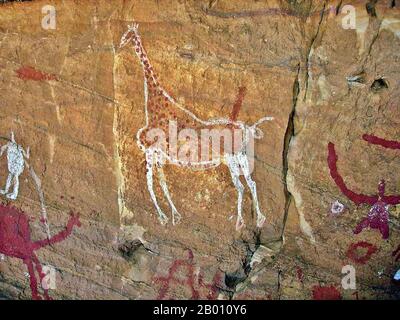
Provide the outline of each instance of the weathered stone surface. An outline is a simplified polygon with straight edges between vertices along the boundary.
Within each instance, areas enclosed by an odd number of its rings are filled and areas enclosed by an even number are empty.
[[[399,194],[399,151],[370,144],[362,138],[364,133],[399,141],[397,98],[399,94],[398,56],[400,11],[393,1],[360,1],[352,3],[356,13],[356,30],[343,28],[343,1],[194,1],[167,0],[163,1],[54,1],[57,25],[55,30],[43,30],[41,22],[46,1],[37,1],[0,5],[0,143],[7,143],[12,130],[19,145],[30,148],[29,163],[41,180],[52,235],[64,230],[71,212],[80,213],[81,227],[75,226],[64,240],[36,251],[41,264],[55,267],[56,288],[49,291],[53,299],[242,299],[399,298],[399,290],[391,280],[399,265],[392,253],[400,243],[398,205],[390,208],[390,239],[384,240],[377,229],[365,230],[356,235],[352,232],[372,207],[367,204],[358,205],[342,193],[331,176],[328,165],[328,142],[335,143],[338,170],[348,187],[358,193],[375,195],[380,179],[386,179],[387,194]],[[223,165],[204,171],[167,165],[164,169],[171,196],[182,218],[179,224],[172,225],[171,211],[155,176],[155,192],[161,207],[170,219],[166,226],[161,225],[147,188],[145,155],[136,144],[136,134],[145,124],[143,70],[132,46],[119,48],[121,37],[132,22],[137,22],[145,49],[160,83],[169,95],[201,119],[229,118],[241,87],[247,88],[237,119],[251,126],[264,116],[273,116],[275,121],[259,124],[265,136],[255,142],[255,162],[252,176],[256,182],[260,207],[268,220],[258,229],[251,194],[246,185],[243,204],[244,228],[236,230],[237,195],[228,167]],[[46,239],[46,234],[40,219],[41,204],[34,181],[26,168],[20,177],[18,200],[12,201],[2,196],[1,216],[11,205],[31,216],[30,229],[33,240]],[[32,297],[26,265],[21,260],[6,254],[0,261],[0,295],[12,299],[28,299]],[[342,289],[342,267],[353,264],[357,278],[357,289]],[[5,156],[0,159],[1,184],[5,183],[8,171]],[[356,251],[357,243],[366,243],[372,254],[362,259],[366,250]],[[333,215],[331,208],[336,200],[345,206],[342,212]]]

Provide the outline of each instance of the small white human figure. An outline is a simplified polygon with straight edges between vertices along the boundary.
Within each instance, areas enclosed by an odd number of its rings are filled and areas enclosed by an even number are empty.
[[[19,187],[19,176],[23,173],[24,169],[24,158],[29,159],[29,146],[26,152],[21,145],[18,145],[15,141],[14,134],[15,133],[11,132],[11,141],[5,145],[1,147],[0,152],[0,158],[7,149],[7,153],[8,169],[9,173],[4,190],[0,190],[0,194],[6,195],[7,199],[16,200],[18,195]],[[12,193],[8,193],[8,192],[13,182],[14,189]]]

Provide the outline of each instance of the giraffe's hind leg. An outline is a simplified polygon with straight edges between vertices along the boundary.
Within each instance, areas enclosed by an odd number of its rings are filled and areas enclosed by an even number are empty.
[[[146,171],[147,169],[146,175],[148,191],[149,191],[151,198],[156,209],[158,214],[158,218],[159,218],[161,224],[164,225],[168,222],[168,218],[163,212],[159,206],[157,200],[154,190],[153,184],[153,180],[154,158],[154,153],[151,151],[146,151]]]
[[[237,217],[236,230],[240,230],[244,225],[244,220],[242,214],[242,207],[244,188],[240,180],[240,168],[239,164],[235,155],[227,155],[226,157],[226,161],[231,174],[232,180],[233,183],[237,191],[238,196],[237,205]]]
[[[177,210],[174,204],[170,195],[162,165],[161,164],[158,168],[159,182],[165,196],[171,208],[172,212],[172,221],[173,225],[177,224],[181,220],[181,216],[179,212]]]
[[[253,201],[253,204],[256,211],[257,217],[257,227],[261,228],[265,222],[266,218],[261,211],[259,204],[257,192],[256,182],[252,179],[250,170],[249,161],[247,155],[244,153],[242,153],[237,156],[238,157],[238,161],[244,175],[247,184],[251,192]]]

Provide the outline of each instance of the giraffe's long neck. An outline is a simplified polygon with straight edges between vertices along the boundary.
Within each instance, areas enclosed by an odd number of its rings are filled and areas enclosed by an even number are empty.
[[[133,39],[134,49],[141,63],[143,70],[147,86],[150,91],[157,89],[159,87],[159,83],[158,82],[157,77],[154,72],[153,68],[150,63],[146,52],[142,44],[142,42],[140,36],[136,31]]]

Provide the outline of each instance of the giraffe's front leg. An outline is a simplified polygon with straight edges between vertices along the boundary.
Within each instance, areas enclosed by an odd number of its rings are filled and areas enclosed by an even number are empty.
[[[237,217],[236,230],[238,231],[242,228],[244,227],[244,220],[242,214],[242,207],[244,188],[241,182],[240,181],[240,168],[235,156],[234,155],[230,155],[226,157],[226,161],[231,174],[232,180],[233,183],[237,191],[238,196],[237,205]]]
[[[262,212],[261,211],[259,204],[257,192],[256,182],[252,179],[250,170],[249,161],[246,154],[242,153],[238,156],[238,161],[242,170],[247,184],[251,192],[252,197],[253,201],[253,205],[255,209],[257,216],[257,227],[261,228],[265,222],[266,218]]]
[[[173,225],[174,225],[178,224],[181,219],[181,216],[174,204],[170,195],[166,181],[166,180],[162,166],[161,164],[158,168],[159,180],[160,185],[169,204],[171,208],[172,212],[172,221]]]
[[[158,213],[158,217],[160,221],[161,224],[164,225],[168,222],[168,218],[163,212],[159,206],[156,197],[154,190],[153,183],[153,176],[154,160],[154,156],[153,152],[146,151],[146,171],[147,169],[146,175],[148,190],[149,192],[154,205]]]

